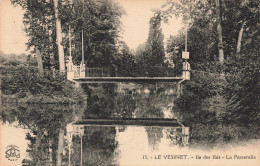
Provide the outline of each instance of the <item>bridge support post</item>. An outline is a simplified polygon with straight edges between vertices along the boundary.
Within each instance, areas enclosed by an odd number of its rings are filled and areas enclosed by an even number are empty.
[[[74,77],[74,69],[73,71],[74,65],[72,60],[72,56],[69,56],[69,60],[66,62],[67,70],[67,80],[68,80],[72,81]]]
[[[176,84],[177,86],[177,98],[179,98],[182,93],[182,88],[183,90],[182,83],[183,82],[186,80],[184,79],[180,81]]]
[[[183,62],[182,77],[182,78],[186,80],[190,80],[190,65],[188,61],[187,61],[189,58],[189,52],[187,52],[187,32],[186,30],[186,35],[185,42],[186,40],[185,46],[185,50],[186,51],[182,52],[182,59],[186,60]]]
[[[189,61],[188,63],[186,59],[184,63],[183,61],[183,63],[182,78],[186,80],[190,80],[190,66]]]
[[[177,98],[179,98],[182,93],[182,86],[180,82],[178,82],[177,85]]]
[[[80,65],[80,71],[79,78],[85,78],[85,72],[86,68],[84,62],[82,61]]]
[[[58,144],[57,156],[56,159],[57,157],[56,161],[57,159],[56,164],[57,166],[61,166],[62,164],[62,154],[64,143],[64,130],[60,129],[59,131]]]
[[[182,130],[182,142],[184,146],[185,146],[189,144],[189,127],[184,127],[183,125]]]

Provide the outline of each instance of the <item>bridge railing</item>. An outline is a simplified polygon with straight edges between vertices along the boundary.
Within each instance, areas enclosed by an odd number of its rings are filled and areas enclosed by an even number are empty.
[[[74,78],[79,78],[80,74],[80,66],[73,66]]]
[[[121,69],[119,73],[117,73],[117,68],[91,68],[87,67],[85,63],[83,62],[78,66],[73,64],[72,57],[70,55],[66,61],[67,75],[67,79],[69,80],[86,78],[87,77],[136,77],[138,77],[133,74],[134,72],[136,74],[140,77],[156,77],[157,74],[160,77],[169,77],[173,77],[172,74],[177,74],[172,70],[174,69],[166,67],[168,68],[162,67],[164,68],[159,67],[159,68],[155,66],[154,68],[149,70],[149,72],[143,72],[133,71],[133,73],[128,73],[130,71],[123,72]],[[190,80],[190,65],[186,60],[183,64],[182,73],[180,77],[185,80]]]
[[[222,76],[221,75],[221,73],[214,72],[216,73],[204,71],[195,70],[191,70],[191,74],[193,74],[193,76],[201,78],[216,77]]]
[[[110,77],[111,75],[111,70],[106,68],[86,68],[85,71],[85,76],[88,77]]]

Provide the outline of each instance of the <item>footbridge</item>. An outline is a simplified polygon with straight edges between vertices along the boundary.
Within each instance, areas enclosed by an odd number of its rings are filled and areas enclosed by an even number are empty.
[[[113,74],[105,69],[101,68],[87,68],[85,64],[84,57],[84,47],[83,30],[82,32],[82,60],[80,65],[75,65],[72,60],[71,51],[71,43],[70,34],[69,37],[69,49],[70,54],[68,58],[68,60],[66,60],[67,74],[67,79],[76,83],[107,83],[128,82],[146,82],[150,83],[155,82],[175,82],[179,83],[184,81],[186,80],[190,80],[190,65],[187,61],[189,58],[189,52],[187,52],[187,48],[185,46],[185,50],[186,51],[182,52],[182,57],[185,61],[183,63],[182,75],[178,77],[179,76],[173,77],[120,77],[115,73]]]
[[[67,62],[67,79],[76,83],[111,83],[126,82],[147,83],[156,83],[177,82],[175,83],[181,82],[186,80],[190,80],[190,75],[189,64],[187,63],[182,66],[184,66],[183,68],[182,75],[178,77],[131,77],[119,76],[114,71],[112,75],[108,69],[102,68],[87,68],[84,63],[82,63],[78,66],[73,64],[72,59],[72,57],[69,57],[69,59]]]

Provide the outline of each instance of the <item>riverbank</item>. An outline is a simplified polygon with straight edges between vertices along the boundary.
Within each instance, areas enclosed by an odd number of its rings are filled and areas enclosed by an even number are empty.
[[[87,95],[81,87],[77,87],[74,83],[67,80],[65,73],[61,73],[56,70],[52,70],[46,67],[41,75],[38,71],[37,64],[34,59],[29,60],[24,57],[19,59],[16,57],[10,58],[0,57],[0,91],[1,103],[26,103],[49,104],[71,104],[82,103],[87,101]]]
[[[80,99],[78,98],[72,98],[69,96],[64,96],[50,95],[50,96],[42,94],[30,95],[26,95],[25,97],[21,98],[20,98],[18,94],[8,95],[3,94],[2,96],[1,94],[1,102],[4,103],[14,103],[37,104],[70,104],[85,103],[87,99],[88,98],[86,96],[82,96],[84,97]]]

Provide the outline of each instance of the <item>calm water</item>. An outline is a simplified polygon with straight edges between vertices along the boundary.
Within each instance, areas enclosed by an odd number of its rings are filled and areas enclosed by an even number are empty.
[[[49,165],[46,163],[53,163],[56,159],[55,153],[57,149],[59,128],[65,128],[67,124],[82,118],[175,118],[181,121],[184,115],[174,110],[174,101],[177,97],[176,86],[172,84],[105,84],[101,85],[84,86],[88,97],[87,105],[23,105],[19,104],[15,105],[3,105],[1,108],[1,120],[6,124],[2,124],[1,135],[5,135],[4,140],[10,140],[5,143],[6,146],[14,142],[19,146],[21,153],[21,157],[17,162],[31,163],[33,166],[33,160],[38,159],[42,161],[39,165]],[[82,165],[169,165],[187,160],[191,160],[195,157],[194,150],[199,145],[203,145],[209,149],[216,141],[209,141],[208,137],[198,139],[192,136],[200,132],[205,132],[205,135],[212,133],[208,128],[201,129],[201,127],[187,126],[191,128],[191,133],[188,145],[184,145],[183,141],[181,128],[171,127],[125,126],[82,126],[85,135],[81,136],[74,134],[72,138],[72,143],[70,147],[70,165],[80,165],[82,152]],[[63,154],[63,165],[69,165],[69,149],[68,142],[65,138]],[[39,150],[35,154],[35,149],[37,145],[36,134],[40,130],[42,135],[40,145],[38,145]],[[12,131],[13,135],[8,135],[9,131]],[[7,122],[13,126],[6,125]]]

